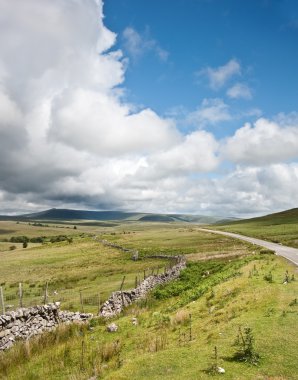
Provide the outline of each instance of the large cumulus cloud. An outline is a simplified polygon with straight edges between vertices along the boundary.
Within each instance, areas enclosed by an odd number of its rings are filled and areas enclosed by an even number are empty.
[[[297,164],[285,162],[297,158],[297,124],[285,123],[286,118],[272,122],[261,118],[254,126],[244,125],[233,136],[218,142],[213,134],[204,130],[205,125],[212,126],[223,121],[227,122],[232,119],[228,105],[221,99],[206,101],[185,118],[194,129],[187,133],[180,132],[173,118],[162,117],[149,108],[140,108],[125,101],[125,70],[128,62],[121,51],[113,49],[117,36],[104,26],[101,0],[0,0],[0,205],[2,212],[34,210],[61,206],[81,208],[138,210],[145,211],[199,212],[233,214],[248,213],[288,207],[297,199],[293,184],[298,179]],[[233,61],[218,71],[209,71],[215,87],[220,86],[232,75],[239,73],[239,63]]]
[[[118,196],[117,187],[128,188],[126,182],[139,173],[141,162],[155,162],[160,157],[164,166],[168,165],[165,161],[167,156],[181,162],[171,163],[183,170],[183,156],[185,152],[185,138],[176,128],[173,120],[162,118],[149,108],[135,111],[135,106],[123,101],[123,89],[119,86],[123,83],[126,63],[121,51],[110,50],[115,43],[116,35],[104,26],[101,1],[85,0],[46,0],[42,2],[35,0],[9,2],[0,0],[0,42],[2,47],[0,65],[0,150],[1,154],[0,175],[3,207],[22,208],[45,205],[67,203],[75,206],[82,202],[84,206],[100,207],[123,206],[125,195]],[[188,155],[192,166],[186,165],[185,170],[205,170],[200,158],[212,161],[211,166],[215,167],[214,144],[199,154],[192,148]],[[202,145],[207,138],[193,135],[186,139],[190,141],[194,139]]]

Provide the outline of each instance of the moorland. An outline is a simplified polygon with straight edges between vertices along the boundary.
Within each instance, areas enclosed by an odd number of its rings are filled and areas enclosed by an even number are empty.
[[[23,284],[23,299],[24,307],[44,302],[45,287],[47,287],[47,302],[60,301],[62,309],[88,311],[96,315],[89,324],[64,326],[26,342],[19,342],[10,350],[0,354],[0,378],[7,379],[162,379],[205,379],[222,376],[228,379],[297,379],[298,360],[295,354],[298,340],[297,329],[298,306],[297,297],[297,267],[266,249],[235,239],[198,230],[202,226],[190,221],[83,220],[4,220],[0,222],[0,284],[5,296],[5,306],[12,309],[19,305],[18,293],[19,283]],[[105,326],[111,322],[96,317],[99,307],[113,291],[118,290],[125,275],[124,289],[134,288],[136,279],[158,270],[162,271],[170,261],[160,256],[177,254],[186,256],[187,267],[176,281],[154,289],[149,296],[125,309],[122,314],[112,320],[118,325],[118,332],[108,333]],[[298,237],[298,223],[291,210],[281,216],[271,215],[262,220],[238,221],[208,227],[236,232],[296,246]],[[134,262],[130,251],[125,251],[103,244],[104,240],[139,253],[139,259]],[[217,366],[225,369],[224,375],[214,371]],[[134,317],[138,324],[131,323]],[[28,245],[24,248],[24,239]]]

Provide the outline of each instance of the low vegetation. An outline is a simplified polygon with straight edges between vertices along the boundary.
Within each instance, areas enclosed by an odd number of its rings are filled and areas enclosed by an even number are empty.
[[[211,227],[229,232],[233,232],[249,236],[271,241],[275,243],[279,243],[296,248],[298,248],[298,208],[297,208],[279,213],[273,214],[263,217],[250,219],[227,223],[223,225],[213,226]]]
[[[89,236],[79,236],[81,226],[72,236],[73,242],[62,241],[0,253],[1,263],[0,272],[1,284],[6,295],[14,295],[17,303],[17,290],[19,281],[24,281],[24,291],[28,290],[36,302],[44,293],[44,284],[48,281],[51,298],[55,289],[65,297],[64,307],[81,309],[79,293],[94,295],[101,293],[101,301],[114,290],[118,290],[125,274],[124,288],[133,288],[136,276],[145,272],[150,273],[151,268],[168,264],[165,260],[150,258],[153,254],[187,253],[188,264],[178,280],[154,290],[148,298],[128,307],[119,317],[112,321],[118,325],[118,331],[110,333],[106,330],[107,321],[95,317],[87,326],[62,326],[53,332],[35,338],[25,343],[19,342],[10,351],[0,354],[0,378],[10,380],[21,379],[105,379],[114,380],[137,379],[164,380],[205,379],[222,376],[226,379],[239,380],[297,379],[296,371],[298,363],[296,352],[298,333],[296,328],[298,313],[297,290],[297,268],[285,260],[246,243],[196,230],[196,226],[153,223],[143,224],[131,223],[109,227],[91,227],[83,233],[92,233],[96,230],[99,239],[106,239],[128,248],[139,250],[141,259],[135,262],[131,258],[131,254],[102,244]],[[98,298],[91,305],[84,304],[85,311],[97,312]],[[67,290],[76,296],[67,298]],[[31,234],[18,232],[18,236]],[[221,376],[219,368],[225,372]]]

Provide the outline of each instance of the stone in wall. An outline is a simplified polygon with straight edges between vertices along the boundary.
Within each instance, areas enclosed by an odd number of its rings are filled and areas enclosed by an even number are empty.
[[[28,308],[20,308],[15,311],[8,312],[3,315],[0,315],[0,351],[11,348],[16,341],[19,340],[29,339],[34,336],[41,334],[46,331],[50,331],[56,328],[61,323],[67,324],[74,323],[83,323],[92,318],[92,314],[64,311],[60,311],[60,302]]]
[[[110,318],[120,314],[123,309],[137,300],[145,298],[150,290],[159,285],[164,284],[173,280],[179,277],[181,270],[186,267],[186,261],[184,257],[180,256],[172,257],[166,256],[162,256],[169,258],[175,258],[177,263],[176,265],[169,269],[163,274],[157,275],[153,275],[148,277],[137,287],[129,291],[119,291],[113,292],[109,299],[103,304],[100,310],[100,316],[106,318]]]

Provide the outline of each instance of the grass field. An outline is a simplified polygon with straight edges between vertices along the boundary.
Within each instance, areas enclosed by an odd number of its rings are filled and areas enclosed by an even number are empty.
[[[106,332],[105,325],[99,320],[91,323],[92,328],[69,327],[34,340],[26,344],[20,344],[3,355],[0,367],[5,379],[87,379],[93,376],[110,380],[163,379],[207,379],[212,377],[205,372],[214,363],[213,352],[215,345],[218,351],[218,364],[226,370],[224,379],[297,379],[297,360],[296,351],[298,338],[296,326],[298,314],[297,293],[297,280],[284,286],[283,281],[285,269],[293,273],[296,269],[279,257],[265,255],[247,262],[243,262],[239,273],[230,279],[224,280],[210,288],[203,294],[182,307],[176,307],[178,296],[170,297],[161,301],[150,299],[145,303],[131,307],[125,314],[116,320],[120,330],[113,334]],[[260,361],[257,366],[238,361],[233,358],[236,348],[234,344],[240,325],[242,329],[248,326],[252,329],[255,342],[255,350],[260,356]],[[268,282],[263,277],[272,272],[273,282]],[[139,326],[132,326],[131,317],[137,317]],[[192,321],[190,333],[190,313]]]
[[[297,268],[283,259],[269,254],[260,254],[262,249],[237,240],[199,231],[195,225],[156,223],[129,223],[108,227],[97,226],[83,227],[85,234],[91,233],[125,247],[140,250],[141,261],[133,262],[130,254],[104,245],[90,236],[78,236],[83,232],[70,229],[72,242],[49,243],[35,247],[10,251],[0,252],[0,283],[12,304],[18,302],[17,295],[18,283],[22,281],[28,299],[34,303],[42,301],[45,283],[49,283],[50,300],[61,299],[63,307],[77,310],[81,308],[79,293],[80,289],[87,302],[83,305],[86,311],[97,312],[99,292],[104,300],[114,290],[118,290],[122,279],[126,275],[125,288],[134,287],[135,276],[142,274],[143,270],[166,265],[165,261],[146,257],[154,254],[187,254],[188,266],[178,280],[154,291],[148,299],[131,306],[115,321],[120,329],[114,334],[106,332],[106,322],[99,319],[92,320],[89,326],[66,326],[25,343],[20,342],[11,350],[0,355],[0,378],[11,380],[18,379],[88,379],[92,377],[113,380],[155,379],[184,380],[208,379],[212,376],[207,371],[214,362],[214,346],[218,351],[218,363],[227,373],[213,376],[227,379],[290,380],[297,379],[298,360],[296,356],[298,308],[297,293],[298,289]],[[261,358],[257,366],[237,361],[233,356],[237,349],[234,343],[240,328],[250,327],[255,341],[255,349]],[[283,284],[286,270],[293,279],[288,285]],[[138,318],[138,326],[132,326],[132,317]],[[26,226],[26,234],[33,233],[32,226]],[[21,227],[16,235],[25,234]],[[50,236],[60,229],[50,231]],[[58,294],[54,296],[53,291],[58,289]]]
[[[230,232],[233,232],[274,242],[279,243],[296,248],[298,248],[298,208],[279,213],[273,214],[263,217],[238,221],[223,225],[213,225],[212,228],[218,229]]]

